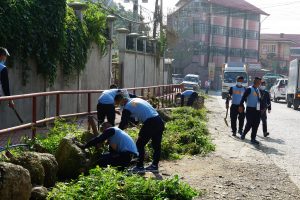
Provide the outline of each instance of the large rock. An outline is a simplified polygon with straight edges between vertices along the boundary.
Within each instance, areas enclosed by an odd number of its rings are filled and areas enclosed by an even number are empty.
[[[11,162],[15,164],[20,165],[29,171],[31,177],[31,181],[32,185],[42,185],[44,184],[45,172],[44,168],[41,162],[39,157],[36,153],[28,152],[24,152],[24,153],[20,155],[17,157],[11,159]]]
[[[0,162],[0,199],[3,200],[27,200],[30,198],[32,186],[29,171],[21,166],[10,163],[2,162]]]
[[[48,188],[48,187],[52,187],[55,185],[58,169],[58,164],[55,158],[52,154],[42,153],[35,153],[33,154],[37,155],[44,169],[45,174],[44,183],[43,185]]]
[[[68,179],[74,179],[78,177],[81,173],[86,172],[87,168],[89,164],[89,160],[87,158],[86,160],[86,155],[82,149],[81,149],[76,145],[74,143],[71,138],[70,139],[68,135],[67,137],[63,138],[60,143],[55,155],[56,159],[58,163],[58,178],[63,180]]]
[[[30,200],[46,200],[48,193],[48,192],[47,188],[46,188],[42,186],[38,186],[40,187],[36,187],[32,188]]]

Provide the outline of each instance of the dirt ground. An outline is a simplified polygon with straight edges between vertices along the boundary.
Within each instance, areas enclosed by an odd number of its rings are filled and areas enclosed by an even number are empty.
[[[203,157],[199,156],[187,157],[181,160],[172,162],[161,162],[161,171],[163,176],[168,176],[177,174],[186,182],[205,193],[196,199],[224,199],[237,200],[252,199],[256,200],[265,199],[272,199],[293,200],[300,199],[300,192],[298,187],[291,181],[286,172],[277,167],[264,152],[265,150],[263,146],[259,147],[251,145],[248,140],[242,141],[239,138],[231,136],[230,128],[225,125],[224,120],[225,112],[215,97],[210,97],[205,104],[209,112],[208,116],[209,118],[208,126],[212,136],[214,144],[216,144],[216,151],[207,156]]]

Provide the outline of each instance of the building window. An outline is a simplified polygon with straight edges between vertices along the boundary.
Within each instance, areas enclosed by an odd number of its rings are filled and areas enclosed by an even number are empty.
[[[262,47],[262,52],[265,53],[276,53],[276,45],[274,44],[264,44]]]
[[[223,36],[227,35],[227,28],[223,26],[219,26],[215,25],[212,27],[212,34],[217,35],[223,35]]]
[[[258,39],[258,32],[254,31],[252,31],[248,30],[247,32],[246,30],[246,38],[249,39]]]
[[[200,20],[193,20],[193,33],[195,34],[199,34],[200,32]]]
[[[244,30],[243,29],[235,28],[230,28],[229,33],[230,37],[234,37],[243,38],[244,32]]]
[[[258,51],[257,50],[247,49],[245,51],[245,57],[248,58],[254,58],[254,59],[258,57]]]
[[[233,57],[242,57],[242,49],[238,48],[231,48],[229,51],[230,56]]]
[[[299,56],[300,54],[300,48],[291,48],[290,51],[291,56]]]
[[[249,20],[260,21],[260,16],[261,15],[250,13],[247,14],[247,19]]]

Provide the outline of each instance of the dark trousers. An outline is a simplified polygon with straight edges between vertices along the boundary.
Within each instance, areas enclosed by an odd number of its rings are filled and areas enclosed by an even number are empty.
[[[261,119],[262,123],[263,133],[267,133],[267,114],[266,110],[264,111],[262,111],[261,114]]]
[[[142,167],[144,162],[145,152],[145,148],[146,144],[150,141],[150,138],[152,140],[153,156],[153,160],[152,164],[158,166],[159,160],[160,160],[161,150],[161,146],[162,136],[165,126],[164,128],[164,123],[161,118],[159,116],[152,118],[151,118],[145,121],[139,133],[139,135],[138,139],[136,143],[139,154],[139,157],[137,165],[138,167]]]
[[[107,121],[114,126],[115,124],[115,108],[113,104],[104,104],[98,103],[97,108],[98,125],[98,126],[102,124],[104,122],[105,118],[106,117],[107,117]]]
[[[245,114],[245,112],[239,113],[238,109],[239,107],[239,105],[236,105],[232,104],[230,108],[230,112],[231,124],[232,132],[235,133],[237,132],[237,118],[239,121],[239,131],[242,131],[244,126]]]
[[[257,131],[260,123],[261,111],[257,111],[256,108],[247,107],[246,112],[246,117],[247,121],[244,132],[243,134],[245,135],[252,129],[251,135],[251,139],[254,140],[256,139]]]
[[[113,167],[118,167],[119,169],[123,169],[129,166],[134,154],[130,152],[119,152],[121,153],[113,152],[108,152],[103,154],[102,154],[97,162],[97,164],[101,167],[106,167],[109,165]]]

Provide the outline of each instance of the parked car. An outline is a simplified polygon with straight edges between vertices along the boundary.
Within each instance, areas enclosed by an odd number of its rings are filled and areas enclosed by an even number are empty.
[[[270,92],[271,100],[275,101],[273,102],[278,102],[278,100],[286,100],[286,88],[288,83],[288,79],[278,79],[275,84],[271,87]]]
[[[199,78],[199,75],[191,74],[187,74],[184,78],[182,84],[184,85],[184,89],[187,90],[199,90],[201,86],[201,82]]]
[[[172,74],[172,84],[181,84],[183,81],[184,75],[180,74]]]

